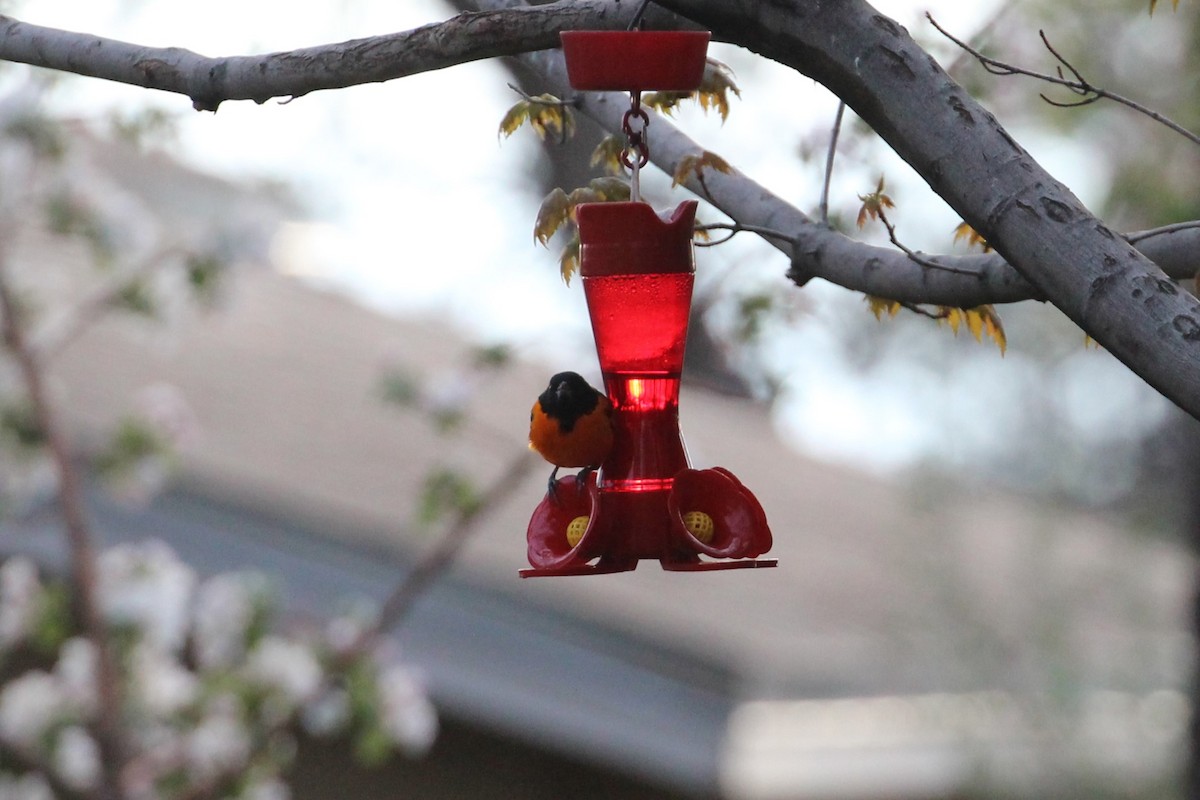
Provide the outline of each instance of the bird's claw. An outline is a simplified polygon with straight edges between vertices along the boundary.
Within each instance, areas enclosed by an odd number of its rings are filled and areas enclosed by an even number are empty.
[[[579,471],[576,476],[576,487],[578,492],[581,493],[586,489],[588,476],[598,468],[591,466],[587,466]]]

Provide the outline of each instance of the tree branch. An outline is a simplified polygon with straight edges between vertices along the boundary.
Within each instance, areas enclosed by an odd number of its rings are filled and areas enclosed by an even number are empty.
[[[102,762],[102,784],[96,795],[103,800],[118,800],[124,796],[119,778],[126,756],[121,726],[121,685],[98,598],[97,556],[93,537],[85,510],[83,487],[67,441],[46,390],[40,365],[23,329],[20,307],[0,263],[0,340],[13,356],[55,468],[58,480],[57,500],[64,524],[70,553],[74,607],[84,634],[95,649],[97,662],[96,686],[99,713],[93,727]]]
[[[1051,105],[1068,108],[1091,104],[1100,99],[1108,99],[1125,106],[1167,127],[1195,144],[1200,144],[1200,136],[1194,133],[1168,117],[1129,98],[1090,83],[1074,66],[1052,46],[1044,31],[1039,31],[1039,35],[1045,47],[1061,66],[1058,75],[1042,73],[997,60],[986,55],[952,35],[936,22],[930,13],[925,15],[932,26],[966,53],[973,57],[990,73],[999,76],[1021,75],[1066,88],[1080,96],[1079,100],[1068,102],[1056,101],[1042,93],[1041,98]],[[1073,79],[1065,78],[1061,72],[1063,66],[1072,74]]]
[[[816,221],[733,167],[729,172],[707,171],[703,188],[691,173],[683,184],[732,218],[741,230],[772,232],[763,238],[792,260],[791,278],[799,283],[817,277],[853,290],[908,303],[967,307],[1045,298],[999,254],[926,256],[948,269],[931,271],[897,250],[869,245],[852,239]],[[1200,272],[1200,220],[1137,233],[1137,248],[1177,279],[1190,279]],[[675,175],[680,162],[704,151],[702,147],[661,115],[652,121],[651,161],[668,175]],[[629,107],[627,94],[586,92],[578,95],[575,109],[611,132],[619,132],[624,111]],[[520,61],[546,78],[548,91],[561,97],[570,92],[561,53],[553,50],[520,55]]]
[[[89,34],[42,27],[0,15],[0,59],[187,95],[197,110],[215,111],[225,100],[252,100],[260,104],[274,97],[300,97],[314,91],[389,80],[472,61],[558,46],[558,31],[582,26],[613,29],[626,27],[633,18],[632,3],[614,5],[603,0],[564,0],[535,8],[500,2],[498,10],[459,14],[451,19],[408,31],[332,44],[253,56],[207,57],[182,48],[152,48]]]
[[[1037,297],[1050,300],[1124,363],[1194,416],[1200,413],[1200,306],[1146,259],[1155,258],[1178,277],[1196,274],[1194,228],[1138,238],[1143,254],[1108,229],[1024,151],[987,111],[956,84],[898,25],[862,0],[805,1],[658,0],[657,5],[707,26],[722,40],[735,42],[823,83],[878,132],[1001,256],[967,256],[963,271],[929,270],[890,250],[868,247],[840,236],[776,200],[739,174],[707,176],[703,190],[740,225],[795,233],[794,243],[775,243],[793,259],[791,274],[798,283],[817,275],[848,287],[907,302],[967,306]],[[618,29],[628,25],[637,9],[631,0],[567,0],[527,9],[520,0],[475,0],[481,10],[405,33],[267,56],[208,59],[178,49],[154,50],[83,35],[49,31],[0,16],[0,57],[188,94],[198,108],[215,108],[222,100],[240,97],[258,100],[387,79],[470,60],[553,48],[558,30],[574,27]],[[686,137],[673,139],[686,153],[664,147],[663,121],[655,129],[656,162],[670,164],[698,150]],[[611,117],[613,103],[605,95],[588,93],[580,106],[600,119]],[[525,59],[553,67],[553,57],[531,52]]]
[[[659,0],[659,5],[690,18],[767,57],[819,81],[845,102],[868,124],[969,224],[987,240],[1034,288],[1143,379],[1193,416],[1200,416],[1200,304],[1133,247],[1092,215],[1066,187],[1052,177],[896,23],[862,0],[828,0],[819,4],[798,0],[755,4],[756,14],[746,13],[745,4],[718,0]]]
[[[214,104],[226,99],[264,99],[388,79],[495,55],[557,46],[557,30],[578,25],[594,29],[627,27],[637,10],[633,4],[586,0],[527,7],[519,0],[475,0],[480,10],[404,33],[269,55],[208,58],[177,48],[156,49],[36,26],[0,15],[0,58],[128,83],[207,98]],[[735,170],[731,175],[710,174],[705,182],[715,204],[745,229],[785,232],[795,243],[794,278],[821,277],[845,287],[908,302],[971,306],[1043,298],[999,256],[936,256],[937,260],[963,273],[976,273],[967,280],[930,278],[926,270],[915,269],[901,253],[853,241],[816,222]],[[1200,272],[1200,232],[1189,222],[1135,234],[1138,248],[1175,279],[1188,279]],[[663,118],[655,121],[655,163],[672,175],[680,157],[703,150]],[[525,60],[553,81],[555,93],[564,96],[570,92],[558,54],[546,52],[527,56]],[[611,124],[606,96],[589,93],[580,99],[581,110],[611,130],[621,130]],[[343,46],[375,51],[380,60],[394,59],[387,70],[373,72],[363,58],[334,58]],[[170,65],[171,80],[152,83],[140,66],[144,58]],[[208,73],[221,74],[225,94],[216,93]],[[772,243],[791,258],[792,243],[775,237]],[[421,49],[430,40],[449,42],[440,48]],[[475,32],[473,45],[452,42]],[[628,98],[621,96],[618,105],[622,114]],[[688,186],[701,194],[705,187]]]

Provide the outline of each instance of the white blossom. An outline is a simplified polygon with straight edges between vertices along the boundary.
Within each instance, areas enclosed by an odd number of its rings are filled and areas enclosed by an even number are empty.
[[[162,436],[164,441],[175,448],[184,448],[194,443],[199,433],[199,424],[197,418],[182,391],[174,385],[160,382],[148,385],[139,391],[135,401],[143,417],[153,430]]]
[[[242,800],[290,800],[292,794],[286,784],[276,778],[264,779],[266,780],[255,781],[246,787],[241,796]]]
[[[50,787],[42,776],[34,773],[29,773],[18,777],[0,775],[0,799],[5,800],[56,800]]]
[[[42,590],[37,568],[31,560],[24,557],[17,556],[7,559],[0,568],[0,647],[9,647],[22,640],[30,634],[35,623],[42,595]]]
[[[100,775],[100,760],[99,749],[94,739],[80,726],[75,725],[64,728],[59,734],[54,752],[54,770],[58,777],[69,787],[82,791],[93,788],[97,785]]]
[[[14,510],[23,510],[31,508],[37,503],[52,497],[58,486],[58,473],[47,451],[40,451],[15,453],[0,451],[0,498]]]
[[[320,688],[323,677],[323,671],[314,653],[307,645],[278,636],[265,636],[248,656],[246,666],[246,677],[254,683],[276,690],[294,707],[311,699]]]
[[[190,772],[196,779],[202,781],[243,769],[251,756],[252,740],[239,713],[237,700],[229,695],[214,700],[209,709],[209,713],[187,734],[185,749]]]
[[[97,652],[93,643],[85,638],[77,636],[69,639],[62,645],[54,672],[63,700],[74,708],[81,717],[90,717],[98,706],[97,677]]]
[[[199,588],[193,613],[193,642],[197,659],[201,666],[207,668],[229,668],[242,659],[246,643],[246,632],[264,592],[264,582],[261,576],[244,573],[226,573],[209,578]]]
[[[195,573],[164,542],[153,540],[135,544],[119,545],[104,552],[99,559],[99,591],[102,608],[112,624],[136,626],[148,642],[168,650],[178,650],[186,637],[192,599],[196,581]]]
[[[329,647],[336,653],[343,654],[360,644],[367,630],[375,624],[374,620],[375,614],[371,611],[361,609],[353,613],[336,616],[328,621],[325,627],[325,640]]]
[[[331,736],[341,731],[351,719],[351,701],[349,693],[340,688],[334,688],[324,692],[305,706],[301,720],[306,730],[314,736]]]
[[[148,714],[161,718],[175,714],[194,703],[199,693],[199,683],[194,673],[182,666],[173,654],[142,645],[135,648],[130,658],[131,672],[130,689]]]
[[[433,742],[438,728],[436,711],[427,696],[422,685],[412,670],[398,664],[393,664],[381,670],[378,680],[380,699],[380,717],[383,728],[402,750],[414,755],[426,752]]]
[[[47,730],[65,712],[61,687],[52,674],[39,670],[31,670],[7,683],[0,693],[0,739],[21,747],[33,747]]]

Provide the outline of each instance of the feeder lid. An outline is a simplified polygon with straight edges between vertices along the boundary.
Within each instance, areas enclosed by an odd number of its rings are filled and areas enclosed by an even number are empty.
[[[564,31],[560,34],[571,87],[577,90],[617,91],[695,91],[702,82],[710,33],[706,31],[635,31]]]

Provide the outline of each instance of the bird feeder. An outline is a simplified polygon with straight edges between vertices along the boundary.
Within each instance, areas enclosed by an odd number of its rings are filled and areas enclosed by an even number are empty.
[[[631,202],[581,204],[575,208],[580,240],[580,273],[607,395],[613,405],[614,446],[597,472],[563,478],[534,510],[527,532],[529,568],[521,571],[522,577],[611,573],[635,569],[641,559],[657,559],[665,570],[693,571],[776,566],[776,560],[756,558],[770,549],[772,538],[764,511],[754,495],[726,468],[692,469],[679,426],[679,392],[695,272],[692,241],[697,201],[688,200],[664,217],[637,197],[635,179]],[[630,90],[633,103],[626,115],[627,155],[634,177],[649,158],[644,128],[648,118],[640,106],[641,90],[694,91],[700,84],[704,72],[708,32],[563,32],[562,41],[572,87],[584,90]],[[630,133],[630,115],[643,123]]]

